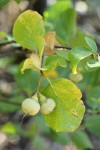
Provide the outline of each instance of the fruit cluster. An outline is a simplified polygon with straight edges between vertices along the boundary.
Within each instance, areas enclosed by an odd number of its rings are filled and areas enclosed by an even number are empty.
[[[52,111],[53,113],[53,111],[56,106],[56,105],[55,101],[51,98],[47,98],[41,94],[39,93],[38,95],[37,93],[30,98],[25,99],[22,103],[22,108],[25,113],[30,115],[34,115],[33,116],[37,114],[39,111],[43,114],[50,114]]]

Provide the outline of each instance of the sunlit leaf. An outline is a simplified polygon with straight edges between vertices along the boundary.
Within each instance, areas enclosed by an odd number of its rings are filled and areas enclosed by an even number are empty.
[[[48,69],[46,68],[41,68],[41,62],[37,54],[31,54],[33,55],[29,55],[31,56],[25,60],[22,68],[21,69],[21,73],[25,73],[23,72],[27,69],[34,69],[43,70],[44,71]]]
[[[76,86],[75,84],[74,84],[69,80],[62,78],[59,79],[51,82],[50,83],[47,87],[42,90],[42,94],[46,96],[47,98],[51,98],[55,100],[56,104],[56,106],[55,110],[51,113],[47,115],[44,115],[45,120],[48,126],[57,131],[58,132],[71,132],[78,128],[82,120],[84,114],[85,108],[83,102],[79,99],[81,99],[82,95],[80,91]]]
[[[43,19],[42,21],[42,16],[40,15],[35,11],[28,10],[28,11],[23,12],[17,19],[15,22],[13,30],[13,35],[16,41],[17,42],[24,47],[28,49],[38,51],[38,52],[41,58],[44,46],[44,39],[43,37],[45,32],[44,28]]]

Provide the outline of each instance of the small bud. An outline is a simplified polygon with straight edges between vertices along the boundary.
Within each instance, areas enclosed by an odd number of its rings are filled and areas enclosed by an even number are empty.
[[[45,103],[41,104],[40,109],[41,113],[46,114],[48,114],[52,112],[56,106],[56,104],[54,100],[52,99],[47,99]]]
[[[40,103],[39,105],[38,101],[35,100],[30,98],[25,99],[22,103],[22,107],[23,111],[27,114],[35,116],[33,115],[35,115],[39,112],[40,108]]]

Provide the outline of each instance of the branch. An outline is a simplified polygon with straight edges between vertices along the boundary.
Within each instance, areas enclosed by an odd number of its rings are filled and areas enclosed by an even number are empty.
[[[71,50],[71,47],[61,46],[54,46],[54,48],[60,48],[64,49]]]
[[[22,49],[22,47],[19,47],[19,48],[11,46],[12,43],[17,43],[14,41],[6,41],[0,44],[1,49],[0,52],[0,58],[14,54],[19,55],[24,55],[32,53],[33,51],[25,49]],[[71,47],[63,46],[55,45],[54,48],[55,48],[58,49],[56,48],[62,49],[71,50]]]

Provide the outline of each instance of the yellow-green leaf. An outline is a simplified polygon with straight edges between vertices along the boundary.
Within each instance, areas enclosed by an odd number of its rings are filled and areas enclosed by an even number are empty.
[[[48,98],[52,98],[56,102],[56,106],[55,110],[51,113],[47,115],[44,115],[45,120],[48,125],[49,126],[53,129],[57,131],[58,132],[71,132],[77,129],[79,126],[82,120],[84,114],[85,108],[83,102],[80,100],[82,96],[81,92],[76,86],[76,85],[69,80],[62,78],[59,79],[54,81],[52,81],[51,84],[49,80],[49,84],[50,83],[45,89],[43,89],[41,93]]]
[[[21,73],[23,74],[26,69],[34,69],[43,70],[44,71],[48,69],[44,68],[41,68],[41,62],[38,56],[39,55],[34,54],[33,53],[30,57],[25,60],[22,68],[21,69]]]
[[[23,67],[22,66],[21,70],[22,75],[26,69],[34,69],[34,65],[31,58],[27,58],[24,62]]]
[[[35,11],[28,10],[28,11],[23,12],[17,19],[14,25],[13,32],[14,39],[21,45],[26,48],[32,50],[38,51],[38,52],[41,58],[42,54],[44,48],[44,44],[45,42],[43,37],[45,33],[44,26],[42,18],[42,16],[40,15]]]

